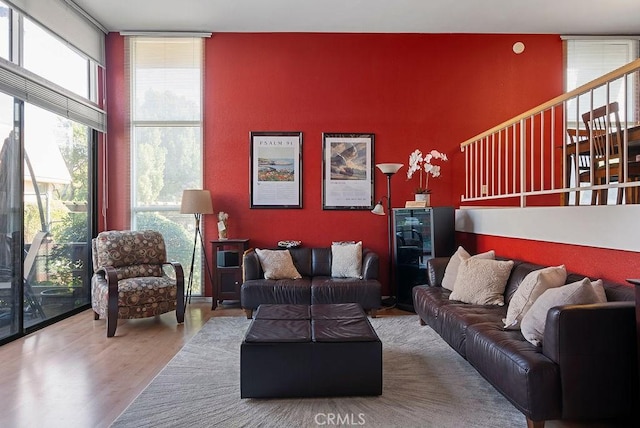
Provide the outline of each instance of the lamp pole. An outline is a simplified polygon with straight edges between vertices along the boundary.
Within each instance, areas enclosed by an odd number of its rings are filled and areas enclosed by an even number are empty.
[[[387,177],[387,222],[388,254],[388,282],[390,291],[393,297],[395,297],[395,290],[393,278],[393,249],[392,242],[393,238],[392,231],[392,215],[391,192],[391,178],[394,173],[384,173]],[[394,301],[392,304],[396,303]]]
[[[395,290],[393,278],[393,260],[392,241],[393,237],[392,232],[392,218],[391,189],[391,178],[404,164],[390,163],[376,164],[379,170],[386,175],[387,179],[387,216],[388,214],[387,225],[388,253],[388,278],[389,290],[392,295],[388,306],[393,306],[395,303]],[[384,215],[384,210],[379,211],[376,206],[373,211],[375,214]],[[381,206],[382,200],[377,204]]]

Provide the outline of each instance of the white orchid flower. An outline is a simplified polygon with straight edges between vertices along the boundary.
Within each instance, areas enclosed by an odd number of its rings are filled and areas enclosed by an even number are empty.
[[[409,167],[407,173],[407,179],[411,178],[415,172],[420,172],[419,183],[417,190],[417,193],[421,193],[425,191],[429,192],[428,187],[429,176],[438,177],[441,175],[441,165],[434,165],[430,162],[434,160],[448,161],[447,155],[436,150],[430,150],[427,154],[423,154],[419,149],[417,149],[409,155]],[[426,173],[424,185],[422,175],[423,169]]]
[[[407,178],[411,178],[414,172],[420,170],[420,166],[423,161],[423,158],[422,153],[420,150],[416,149],[409,157],[409,167],[407,173]]]
[[[425,163],[424,166],[424,168],[425,172],[430,173],[432,173],[431,172],[435,166],[434,165],[429,163]]]

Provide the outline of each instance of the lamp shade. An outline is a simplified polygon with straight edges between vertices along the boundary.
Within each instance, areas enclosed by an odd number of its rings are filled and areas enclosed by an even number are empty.
[[[380,170],[382,172],[385,174],[395,174],[403,165],[404,164],[396,163],[381,163],[376,165]]]
[[[209,190],[195,189],[188,189],[183,191],[180,213],[187,214],[212,214],[213,210],[210,192]]]
[[[378,202],[375,206],[371,213],[382,216],[385,215],[385,212],[381,202]]]

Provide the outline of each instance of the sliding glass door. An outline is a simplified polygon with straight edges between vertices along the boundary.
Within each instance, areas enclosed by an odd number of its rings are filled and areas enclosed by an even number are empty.
[[[24,187],[24,234],[25,252],[24,267],[25,327],[29,326],[89,303],[89,223],[89,128],[30,104],[25,104],[24,137],[25,176]]]
[[[0,93],[0,340],[18,333],[21,328],[20,324],[21,320],[20,313],[22,309],[21,297],[21,274],[20,264],[22,259],[21,226],[21,220],[22,212],[21,208],[22,184],[20,177],[20,150],[18,136],[14,127],[14,101],[13,97]]]
[[[0,93],[0,131],[3,137],[0,152],[0,340],[23,333],[44,322],[90,303],[89,260],[90,224],[89,183],[90,141],[88,127]],[[20,118],[24,118],[21,138]]]
[[[106,117],[102,107],[104,103],[104,34],[97,28],[86,28],[82,37],[74,37],[66,31],[68,23],[78,22],[71,15],[51,27],[41,25],[37,15],[48,13],[49,7],[41,9],[37,1],[31,9],[32,16],[27,16],[0,0],[0,345],[87,307],[90,303],[90,276],[92,272],[90,242],[95,233],[97,174],[97,145],[106,127]],[[75,40],[64,40],[56,30],[71,36]],[[91,55],[77,49],[79,45],[87,47]],[[93,43],[83,44],[87,36]]]

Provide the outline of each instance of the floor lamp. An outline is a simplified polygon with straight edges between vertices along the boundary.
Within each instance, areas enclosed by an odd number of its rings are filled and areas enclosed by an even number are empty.
[[[387,176],[387,195],[382,197],[371,212],[377,215],[386,215],[382,203],[383,200],[386,196],[387,202],[387,209],[388,215],[387,228],[388,250],[388,284],[392,295],[389,300],[383,301],[383,305],[388,306],[393,306],[395,303],[395,291],[393,285],[393,275],[392,270],[393,266],[392,237],[391,194],[391,177],[404,165],[397,163],[381,163],[375,165],[379,170]]]
[[[205,263],[210,280],[212,280],[211,272],[207,258],[201,228],[201,219],[203,214],[213,214],[213,209],[209,190],[191,189],[183,190],[180,213],[185,214],[194,214],[195,220],[195,230],[192,255],[188,280],[185,298],[185,305],[191,302],[191,298],[193,282],[194,266],[197,242],[199,238],[204,256]]]

